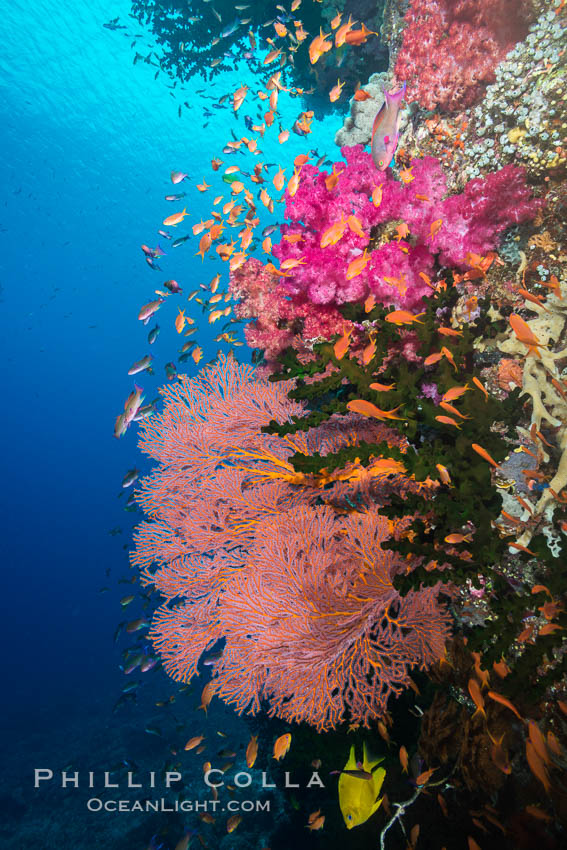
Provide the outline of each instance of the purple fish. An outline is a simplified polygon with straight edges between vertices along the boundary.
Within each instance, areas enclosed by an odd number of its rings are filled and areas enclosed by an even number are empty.
[[[399,114],[401,102],[405,94],[406,83],[396,92],[390,92],[384,91],[385,101],[376,116],[372,127],[371,144],[371,153],[374,164],[379,170],[384,171],[390,165],[398,143]]]
[[[173,294],[178,294],[182,293],[182,289],[179,285],[176,280],[169,280],[165,281],[163,285]]]

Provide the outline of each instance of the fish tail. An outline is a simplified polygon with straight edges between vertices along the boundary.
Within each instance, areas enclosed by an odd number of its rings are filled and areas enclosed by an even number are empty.
[[[399,104],[403,98],[405,94],[406,90],[406,83],[404,82],[402,86],[398,91],[394,92],[389,92],[385,91],[384,94],[386,99],[389,104]]]

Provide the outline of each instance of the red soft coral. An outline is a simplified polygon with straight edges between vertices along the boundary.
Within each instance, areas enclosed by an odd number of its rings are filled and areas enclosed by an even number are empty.
[[[449,111],[456,111],[469,107],[481,98],[487,85],[495,80],[494,69],[519,40],[527,35],[529,5],[527,0],[432,0],[411,0],[405,19],[406,25],[401,48],[396,61],[395,72],[398,79],[407,81],[407,100],[415,100],[426,109],[440,108]]]

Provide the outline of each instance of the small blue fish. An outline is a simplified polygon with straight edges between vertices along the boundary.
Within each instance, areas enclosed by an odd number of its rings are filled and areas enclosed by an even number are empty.
[[[373,125],[371,139],[371,154],[374,163],[379,170],[385,171],[391,162],[398,143],[399,132],[398,134],[400,105],[406,90],[406,83],[396,92],[390,92],[384,91],[385,101],[376,116]]]

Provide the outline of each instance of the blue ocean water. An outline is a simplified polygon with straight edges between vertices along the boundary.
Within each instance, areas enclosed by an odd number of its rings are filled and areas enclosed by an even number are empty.
[[[117,581],[131,578],[127,552],[136,515],[123,511],[127,494],[118,499],[122,477],[129,467],[148,468],[137,451],[134,427],[119,441],[113,438],[114,421],[135,381],[125,373],[131,364],[149,351],[146,328],[135,318],[165,278],[175,277],[188,291],[223,270],[220,263],[195,257],[196,239],[162,260],[165,275],[148,269],[139,245],[155,245],[162,218],[178,208],[162,199],[172,189],[168,174],[175,168],[189,172],[192,180],[178,188],[187,190],[188,228],[208,212],[211,202],[196,191],[195,184],[211,175],[210,160],[230,138],[230,126],[243,133],[229,109],[216,113],[205,128],[200,97],[193,90],[204,87],[217,97],[253,79],[245,63],[209,84],[199,78],[173,97],[165,73],[155,78],[156,66],[133,62],[134,52],[122,32],[103,28],[103,23],[119,15],[147,53],[152,46],[151,35],[128,17],[130,5],[122,0],[54,4],[39,2],[4,4],[0,73],[2,132],[0,171],[3,201],[0,225],[3,402],[0,423],[3,447],[2,504],[3,626],[5,638],[2,721],[6,774],[0,805],[7,822],[1,846],[79,847],[77,833],[96,824],[72,798],[52,800],[49,823],[45,818],[45,802],[32,787],[33,767],[60,768],[83,757],[85,765],[111,741],[124,741],[124,726],[132,725],[131,736],[122,749],[115,745],[116,757],[136,759],[147,744],[142,709],[124,721],[111,711],[124,683],[119,648],[113,645],[113,632],[121,616],[119,600],[130,587]],[[179,344],[173,327],[174,311],[158,320],[163,330],[152,351],[156,358],[156,376],[139,375],[149,402],[165,378],[163,367]],[[151,672],[146,683],[148,704],[172,691],[163,672]],[[321,151],[332,147],[332,122],[320,122],[315,135]],[[214,355],[216,329],[202,330],[206,360]],[[147,829],[142,844],[107,840],[106,847],[146,847]],[[305,150],[302,140],[292,136],[286,155]],[[179,98],[191,104],[178,117]],[[126,835],[131,826],[120,822],[116,830]],[[277,156],[272,143],[264,158]]]

